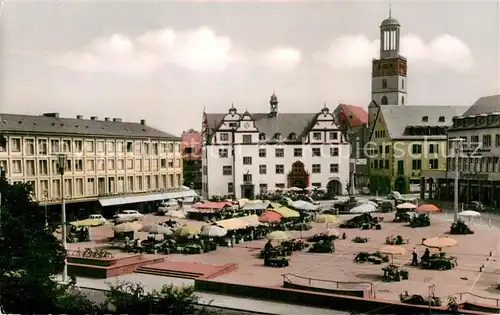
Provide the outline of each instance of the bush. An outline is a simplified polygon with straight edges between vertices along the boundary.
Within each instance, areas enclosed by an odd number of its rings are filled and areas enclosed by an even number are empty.
[[[459,235],[475,234],[474,233],[468,226],[468,225],[463,222],[463,220],[458,220],[456,223],[452,223],[451,227],[450,228],[450,234]]]
[[[312,247],[309,250],[309,252],[314,253],[331,253],[335,252],[335,247],[333,242],[323,241],[319,242],[313,243]]]

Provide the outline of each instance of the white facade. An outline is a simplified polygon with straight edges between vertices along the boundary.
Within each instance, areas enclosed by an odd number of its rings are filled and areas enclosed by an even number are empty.
[[[86,136],[78,136],[67,134],[36,135],[36,132],[9,131],[4,128],[3,136],[6,140],[5,148],[0,146],[0,165],[9,183],[26,182],[31,184],[34,190],[34,197],[41,203],[56,203],[61,201],[61,176],[58,171],[58,155],[65,154],[67,162],[63,178],[65,198],[72,202],[94,200],[98,197],[153,192],[170,189],[180,189],[182,185],[182,164],[179,140],[142,139],[137,137]]]
[[[350,146],[346,142],[331,112],[325,107],[318,115],[310,114],[311,119],[306,120],[301,116],[295,119],[292,114],[258,114],[252,115],[247,112],[240,115],[234,107],[223,117],[219,127],[209,134],[208,144],[203,146],[203,180],[205,197],[233,195],[237,198],[251,197],[249,190],[256,194],[281,188],[302,185],[326,187],[334,190],[338,194],[345,194],[349,180],[349,164]],[[289,177],[295,165],[295,170],[302,162],[308,178]],[[277,126],[286,125],[286,121],[297,124],[297,130],[290,129],[290,125],[282,130]]]

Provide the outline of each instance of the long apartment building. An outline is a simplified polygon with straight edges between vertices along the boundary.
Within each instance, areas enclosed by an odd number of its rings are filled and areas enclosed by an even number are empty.
[[[78,204],[78,208],[88,205],[101,207],[143,203],[166,199],[173,193],[182,189],[182,159],[180,149],[180,138],[147,126],[145,119],[138,122],[124,122],[118,118],[99,120],[97,116],[86,119],[79,115],[75,118],[62,118],[56,113],[49,113],[38,116],[7,114],[0,114],[0,131],[4,139],[4,145],[0,147],[0,165],[10,183],[25,182],[32,184],[35,198],[42,204],[61,204],[62,191],[68,203]],[[58,167],[60,155],[66,160],[64,174],[61,178]]]

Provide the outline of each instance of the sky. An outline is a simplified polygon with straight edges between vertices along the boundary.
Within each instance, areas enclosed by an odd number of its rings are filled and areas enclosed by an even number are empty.
[[[333,110],[340,102],[367,107],[371,99],[371,59],[378,57],[380,24],[391,13],[401,24],[402,43],[401,54],[408,58],[407,105],[470,105],[480,97],[500,93],[499,3],[495,2],[413,2],[395,1],[391,3],[370,1],[329,2],[251,1],[230,2],[214,1],[177,2],[157,1],[14,1],[4,0],[1,8],[0,49],[0,111],[6,113],[35,114],[57,112],[66,117],[84,116],[117,117],[136,122],[146,118],[147,124],[177,135],[190,128],[201,129],[202,111],[226,113],[232,104],[240,111],[265,112],[269,110],[269,98],[273,91],[278,95],[280,112],[319,112],[325,103]]]

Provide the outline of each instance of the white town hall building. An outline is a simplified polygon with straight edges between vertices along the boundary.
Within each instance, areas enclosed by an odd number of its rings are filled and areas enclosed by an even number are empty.
[[[337,195],[346,193],[349,180],[349,164],[350,146],[346,141],[339,126],[335,120],[333,113],[325,105],[316,113],[279,113],[277,96],[273,93],[270,99],[270,111],[266,113],[241,113],[233,106],[225,113],[204,113],[203,126],[204,143],[203,147],[202,168],[203,193],[204,197],[233,195],[237,198],[252,198],[259,193],[284,188],[296,187],[303,188],[310,186],[325,187]]]

